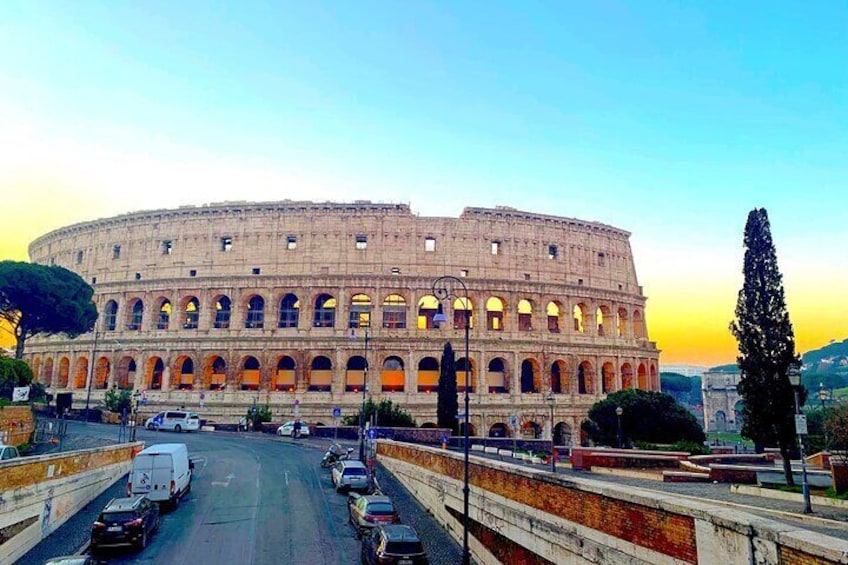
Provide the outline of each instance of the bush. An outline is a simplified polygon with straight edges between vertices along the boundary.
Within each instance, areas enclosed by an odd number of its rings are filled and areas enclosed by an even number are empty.
[[[125,409],[128,413],[131,408],[131,395],[129,389],[119,389],[114,386],[106,392],[104,402],[108,411],[116,413],[122,413]]]

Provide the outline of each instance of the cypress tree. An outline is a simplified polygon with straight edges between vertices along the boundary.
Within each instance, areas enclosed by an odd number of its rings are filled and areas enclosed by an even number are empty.
[[[458,432],[458,424],[457,420],[458,408],[455,355],[450,343],[446,342],[444,348],[440,366],[440,372],[438,384],[437,411],[437,425],[441,428],[450,428],[455,436]]]
[[[742,375],[737,389],[744,400],[742,435],[754,441],[758,448],[763,445],[777,445],[783,458],[787,484],[794,485],[790,464],[790,454],[796,438],[794,423],[794,393],[787,376],[790,365],[798,360],[795,351],[794,333],[786,307],[782,278],[777,263],[777,255],[772,239],[766,209],[754,209],[749,213],[744,232],[744,283],[739,293],[735,312],[736,318],[729,327],[738,342],[739,354],[736,360]],[[802,387],[800,401],[802,405],[807,393]]]

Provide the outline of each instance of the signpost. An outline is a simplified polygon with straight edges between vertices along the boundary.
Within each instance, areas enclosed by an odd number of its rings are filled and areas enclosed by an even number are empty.
[[[334,424],[335,430],[335,439],[338,440],[338,420],[341,416],[341,408],[335,406],[332,411],[332,416]]]
[[[515,453],[517,446],[518,419],[517,415],[509,415],[509,422],[511,429],[512,427],[513,443],[513,453]]]

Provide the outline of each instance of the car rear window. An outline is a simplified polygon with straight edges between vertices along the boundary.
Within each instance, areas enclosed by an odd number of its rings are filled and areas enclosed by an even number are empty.
[[[135,513],[130,511],[121,511],[119,512],[115,512],[103,513],[101,516],[101,521],[110,523],[113,522],[122,523],[131,521],[135,519],[136,517]]]
[[[194,413],[190,413],[188,417],[190,418],[188,419],[199,419],[199,417],[198,415]]]
[[[376,502],[370,503],[367,507],[367,513],[375,515],[390,515],[394,513],[394,509],[392,504],[387,502]]]
[[[367,475],[366,469],[355,467],[349,467],[344,469],[344,475],[351,475],[362,476]]]
[[[423,548],[421,542],[415,542],[405,541],[403,542],[389,542],[386,547],[386,552],[390,554],[401,555],[410,555],[423,553]]]

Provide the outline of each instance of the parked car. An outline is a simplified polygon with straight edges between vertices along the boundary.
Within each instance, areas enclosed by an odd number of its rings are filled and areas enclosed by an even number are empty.
[[[279,436],[293,436],[294,430],[294,421],[290,421],[285,423],[277,428],[276,433]],[[310,433],[308,425],[302,422],[301,421],[300,437],[308,437]]]
[[[152,430],[171,430],[179,432],[184,430],[187,431],[195,431],[200,429],[200,420],[198,414],[194,412],[182,411],[165,411],[147,419],[145,423],[146,428]]]
[[[391,524],[374,527],[369,535],[364,536],[361,548],[361,560],[364,565],[386,565],[390,564],[403,565],[428,565],[429,561],[418,534],[409,525]]]
[[[126,498],[112,499],[102,511],[92,526],[90,548],[92,552],[104,547],[131,545],[141,550],[145,548],[151,535],[158,529],[160,522],[159,506],[143,495]]]
[[[383,495],[362,495],[354,492],[349,495],[348,501],[349,521],[356,529],[357,535],[361,535],[375,526],[383,524],[399,523],[400,519],[390,497]]]
[[[190,491],[194,465],[189,458],[186,444],[178,443],[153,444],[137,454],[133,461],[132,468],[128,477],[127,490],[128,496],[139,494],[147,495],[150,500],[168,505],[172,508],[176,508],[179,504],[181,498]]]
[[[360,460],[347,460],[343,461],[338,461],[332,468],[331,474],[333,485],[338,492],[350,490],[365,491],[369,491],[372,484],[367,468]]]
[[[0,444],[0,461],[12,459],[20,457],[19,451],[16,447]]]

